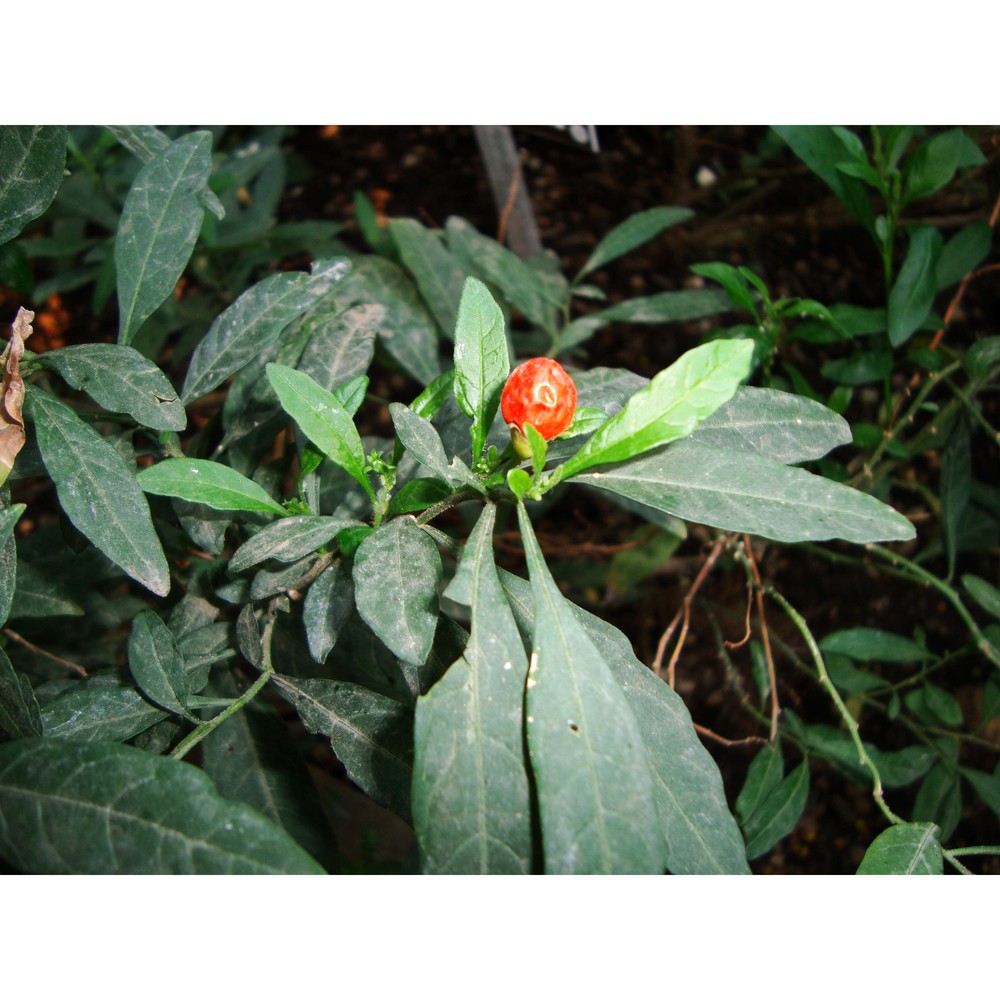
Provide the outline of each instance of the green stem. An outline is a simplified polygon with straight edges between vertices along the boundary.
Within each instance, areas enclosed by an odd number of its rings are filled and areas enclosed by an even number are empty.
[[[813,658],[821,683],[836,706],[842,720],[850,735],[859,755],[859,760],[868,770],[872,777],[873,785],[873,797],[878,807],[885,817],[894,825],[905,822],[889,808],[884,799],[882,782],[880,774],[863,744],[857,724],[844,703],[828,675],[823,658],[815,639],[802,616],[797,612],[780,592],[768,586],[763,591],[770,596],[780,605],[799,631],[806,643]]]
[[[452,494],[427,508],[415,519],[418,526],[427,524],[440,514],[465,501],[478,498],[483,498],[483,494],[470,487]]]

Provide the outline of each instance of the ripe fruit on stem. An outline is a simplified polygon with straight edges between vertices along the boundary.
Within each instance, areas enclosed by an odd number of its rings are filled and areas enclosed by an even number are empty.
[[[531,424],[545,440],[550,440],[562,433],[570,426],[576,409],[577,391],[572,379],[559,363],[549,358],[540,357],[525,361],[510,374],[501,397],[501,413],[510,427],[514,449],[523,458],[530,457],[531,451],[524,434],[524,424]]]

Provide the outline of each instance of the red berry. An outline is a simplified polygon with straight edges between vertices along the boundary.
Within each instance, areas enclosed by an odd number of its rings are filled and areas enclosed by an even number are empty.
[[[547,441],[557,437],[570,426],[576,409],[577,391],[571,378],[559,363],[549,358],[540,357],[525,361],[510,374],[501,397],[501,409],[504,420],[524,435],[524,424],[530,423]]]

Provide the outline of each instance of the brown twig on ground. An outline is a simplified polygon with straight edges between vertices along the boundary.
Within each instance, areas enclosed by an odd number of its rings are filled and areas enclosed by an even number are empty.
[[[507,198],[499,217],[496,241],[503,246],[507,226],[517,195],[526,157],[526,150],[520,149],[518,159],[518,169],[514,171],[509,187]]]
[[[690,590],[683,600],[681,607],[663,633],[659,641],[652,667],[653,671],[659,676],[663,676],[662,663],[666,648],[678,624],[683,621],[682,629],[667,669],[667,681],[671,688],[675,687],[675,670],[680,651],[685,641],[689,625],[691,603],[727,544],[727,536],[723,535],[718,538],[705,560]]]
[[[37,646],[10,628],[3,628],[3,634],[35,653],[62,665],[77,673],[84,678],[89,677],[86,669],[81,665],[58,656]]]

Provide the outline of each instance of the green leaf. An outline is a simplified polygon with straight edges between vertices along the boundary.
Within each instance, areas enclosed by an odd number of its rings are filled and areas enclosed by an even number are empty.
[[[357,262],[350,276],[338,291],[338,301],[342,298],[349,303],[379,303],[386,311],[377,335],[381,346],[403,369],[424,385],[431,383],[441,372],[438,350],[438,333],[435,322],[402,269],[388,260],[377,257],[366,257]],[[449,336],[453,330],[454,314],[447,330]]]
[[[325,390],[332,391],[351,379],[366,373],[373,359],[376,333],[387,311],[381,305],[357,305],[341,313],[326,313],[309,320],[306,325],[308,340],[295,367],[299,371],[308,375]]]
[[[945,243],[938,258],[935,274],[935,281],[937,292],[956,284],[978,267],[989,254],[993,239],[993,230],[987,221],[981,220],[964,227]]]
[[[655,799],[666,848],[667,867],[673,874],[748,874],[743,838],[728,808],[720,770],[698,737],[687,709],[678,694],[637,659],[628,638],[615,627],[567,601],[576,620],[612,672],[637,719],[647,761],[654,780]],[[500,579],[522,631],[529,634],[534,628],[534,610],[529,583],[502,570]]]
[[[454,393],[454,382],[455,374],[454,369],[450,369],[436,377],[413,401],[410,405],[410,409],[416,414],[427,420],[432,420],[447,401]]]
[[[892,347],[898,347],[905,343],[925,320],[930,312],[937,291],[936,272],[937,264],[942,245],[942,238],[937,229],[929,225],[920,225],[911,231],[907,254],[889,296],[888,307],[888,332]]]
[[[341,630],[351,615],[355,607],[353,580],[343,561],[338,560],[321,574],[310,586],[303,605],[303,622],[310,654],[316,662],[323,663],[335,645]]]
[[[463,412],[474,420],[471,429],[473,463],[478,462],[488,433],[499,406],[501,394],[510,371],[509,357],[502,313],[485,286],[478,279],[469,277],[463,288],[455,331],[454,361],[455,365],[455,397]]]
[[[749,312],[756,322],[760,316],[757,303],[745,277],[735,266],[722,262],[709,262],[692,265],[689,269],[695,274],[716,281],[724,288],[731,302],[737,307]]]
[[[545,467],[547,455],[547,442],[533,425],[526,423],[524,427],[525,433],[530,449],[531,454],[532,470],[535,476],[539,476]]]
[[[228,799],[244,802],[281,827],[312,856],[324,862],[333,855],[333,837],[320,806],[315,786],[290,730],[272,706],[258,698],[225,721],[202,741],[202,767],[221,795]],[[216,682],[216,693],[235,699],[240,693],[231,674],[226,674]]]
[[[826,636],[820,643],[820,649],[825,653],[839,654],[860,662],[886,662],[903,663],[920,662],[929,655],[924,647],[910,639],[879,629],[864,627],[859,627],[837,631]]]
[[[137,477],[140,486],[147,493],[178,498],[190,502],[203,504],[216,510],[237,510],[278,514],[284,516],[287,512],[258,485],[226,465],[204,459],[171,458],[140,471]]]
[[[449,462],[438,432],[431,423],[402,404],[390,403],[389,409],[399,439],[409,454],[427,469],[451,483],[472,487],[480,492],[484,492],[483,484],[459,458],[455,457]]]
[[[0,748],[0,853],[15,867],[28,873],[145,874],[322,874],[322,870],[285,832],[250,807],[219,798],[208,776],[192,765],[125,746],[36,738],[9,743]]]
[[[0,129],[0,244],[15,238],[28,223],[42,215],[51,203],[63,180],[67,134],[66,126],[5,126]]]
[[[60,505],[77,529],[127,574],[157,595],[164,596],[170,589],[169,569],[159,540],[153,527],[148,505],[134,473],[117,450],[64,404],[34,386],[27,386],[27,397],[43,462],[57,489]]]
[[[122,345],[96,343],[75,345],[47,352],[37,357],[43,367],[57,372],[71,388],[82,390],[108,411],[129,414],[141,425],[159,430],[180,431],[186,428],[186,415],[170,382],[158,367],[133,348]]]
[[[525,874],[532,869],[531,795],[524,752],[522,707],[528,663],[520,635],[499,581],[491,550],[496,507],[487,503],[464,549],[459,574],[469,578],[462,594],[450,589],[448,595],[472,605],[471,633],[464,654],[416,705],[413,815],[424,873],[496,874]]]
[[[903,167],[903,204],[928,196],[946,185],[960,168],[985,164],[986,160],[976,144],[958,127],[935,135],[922,143],[908,158]]]
[[[445,482],[436,478],[418,478],[405,483],[393,496],[389,509],[389,514],[394,517],[401,514],[421,512],[451,495],[453,489]]]
[[[940,839],[946,841],[953,833],[961,818],[962,804],[961,787],[958,774],[955,769],[942,761],[937,764],[926,774],[916,796],[911,816],[912,822],[931,822],[940,827]]]
[[[43,734],[43,727],[38,706],[29,677],[22,675],[18,675],[3,649],[0,649],[0,739],[16,739]]]
[[[652,296],[629,299],[596,314],[595,318],[605,323],[616,322],[657,324],[689,321],[730,311],[731,305],[729,298],[722,292],[712,289],[692,289],[664,292]]]
[[[424,301],[444,334],[451,339],[453,333],[466,275],[452,255],[447,251],[438,235],[412,219],[394,219],[389,224],[389,232],[399,251],[400,258],[413,277]]]
[[[467,274],[474,275],[498,289],[502,296],[530,322],[546,330],[555,330],[557,311],[565,306],[569,297],[569,287],[561,275],[551,275],[532,266],[495,240],[482,235],[466,220],[456,217],[447,219],[446,230],[449,248]]]
[[[964,767],[959,769],[961,774],[968,781],[985,804],[1000,818],[1000,773],[988,773]]]
[[[859,543],[881,540],[904,540],[914,537],[914,528],[902,515],[866,494],[801,470],[755,455],[706,448],[692,441],[681,441],[664,449],[595,472],[574,476],[574,481],[618,494],[686,520],[736,532],[755,534],[780,541],[822,540],[836,537]]]
[[[1000,619],[1000,590],[981,578],[967,573],[961,577],[962,585],[969,594],[981,607],[995,618]]]
[[[521,502],[531,489],[533,484],[531,477],[525,470],[519,468],[509,469],[506,477],[508,487],[515,496]]]
[[[297,272],[272,275],[243,292],[235,302],[219,315],[195,350],[191,360],[181,395],[182,401],[187,404],[221,385],[223,381],[277,342],[284,328],[328,293],[350,270],[348,260],[314,261],[312,275]]]
[[[823,363],[821,367],[823,377],[845,385],[861,385],[883,381],[893,371],[893,357],[890,350],[881,348],[865,348],[857,347],[849,357],[834,359]]]
[[[167,711],[184,717],[193,722],[199,721],[188,711],[187,704],[191,692],[189,679],[185,669],[184,662],[172,633],[153,611],[147,610],[134,617],[128,645],[129,669],[139,688],[149,699]]]
[[[658,829],[654,785],[637,719],[603,657],[584,633],[548,571],[523,504],[518,504],[518,514],[532,585],[535,612],[532,655],[525,695],[527,742],[536,789],[547,873],[662,873],[666,865],[666,850]]]
[[[412,742],[413,714],[410,708],[389,697],[352,683],[322,679],[299,680],[276,673],[271,680],[286,699],[295,706],[307,730],[329,736],[333,750],[344,765],[351,780],[375,801],[406,819],[410,817],[410,789],[412,778]]]
[[[742,380],[749,374],[753,347],[751,340],[711,342],[687,352],[679,360],[656,376],[649,385],[630,398],[622,411],[600,427],[572,458],[557,470],[558,479],[566,479],[594,465],[622,461],[690,434],[698,424],[731,398]]]
[[[41,716],[45,736],[97,742],[123,742],[143,732],[167,717],[167,713],[147,700],[134,687],[104,683],[102,678],[95,676],[86,682],[79,683],[44,705]]]
[[[293,563],[328,543],[342,530],[349,527],[360,526],[360,522],[351,519],[329,516],[297,515],[285,518],[264,527],[236,550],[229,561],[228,572],[235,574],[266,560],[273,560],[284,563]]]
[[[360,437],[351,416],[342,408],[334,395],[321,387],[307,375],[282,365],[271,363],[266,366],[267,377],[283,408],[297,423],[306,437],[331,460],[346,471],[363,487],[373,502],[375,494],[367,475],[364,451]]]
[[[937,838],[938,828],[932,823],[909,823],[892,826],[879,835],[868,848],[857,871],[857,875],[943,875],[943,858],[940,844]]]
[[[784,768],[780,745],[772,742],[761,749],[750,763],[744,783],[735,803],[736,814],[744,824],[781,782],[784,775]]]
[[[809,763],[805,759],[799,766],[772,789],[745,821],[744,828],[747,844],[747,857],[752,860],[763,855],[794,829],[805,808],[809,789]]]
[[[201,228],[204,212],[198,195],[206,186],[211,169],[211,132],[197,131],[181,137],[157,154],[138,173],[125,200],[115,240],[115,264],[117,276],[119,311],[119,343],[128,344],[145,321],[173,291],[190,258]]]
[[[852,441],[850,427],[844,419],[818,402],[793,394],[771,389],[740,387],[732,398],[702,422],[688,439],[711,448],[755,453],[785,465],[818,459],[834,448]]]
[[[660,206],[633,214],[611,230],[600,242],[576,276],[574,284],[579,283],[585,276],[656,237],[665,229],[684,222],[693,217],[694,212],[688,208]]]
[[[411,516],[397,517],[364,538],[356,552],[353,571],[356,604],[360,615],[382,642],[405,663],[419,665],[426,661],[432,646],[438,619],[438,589],[443,572],[437,547],[428,534],[420,528]]]
[[[947,580],[951,581],[954,571],[962,522],[971,496],[972,476],[971,431],[965,419],[959,419],[952,430],[942,454],[939,479],[940,515],[947,559]]]
[[[968,349],[963,360],[964,365],[969,374],[978,379],[983,379],[988,377],[992,369],[1000,360],[1000,336],[991,336],[976,342]]]

